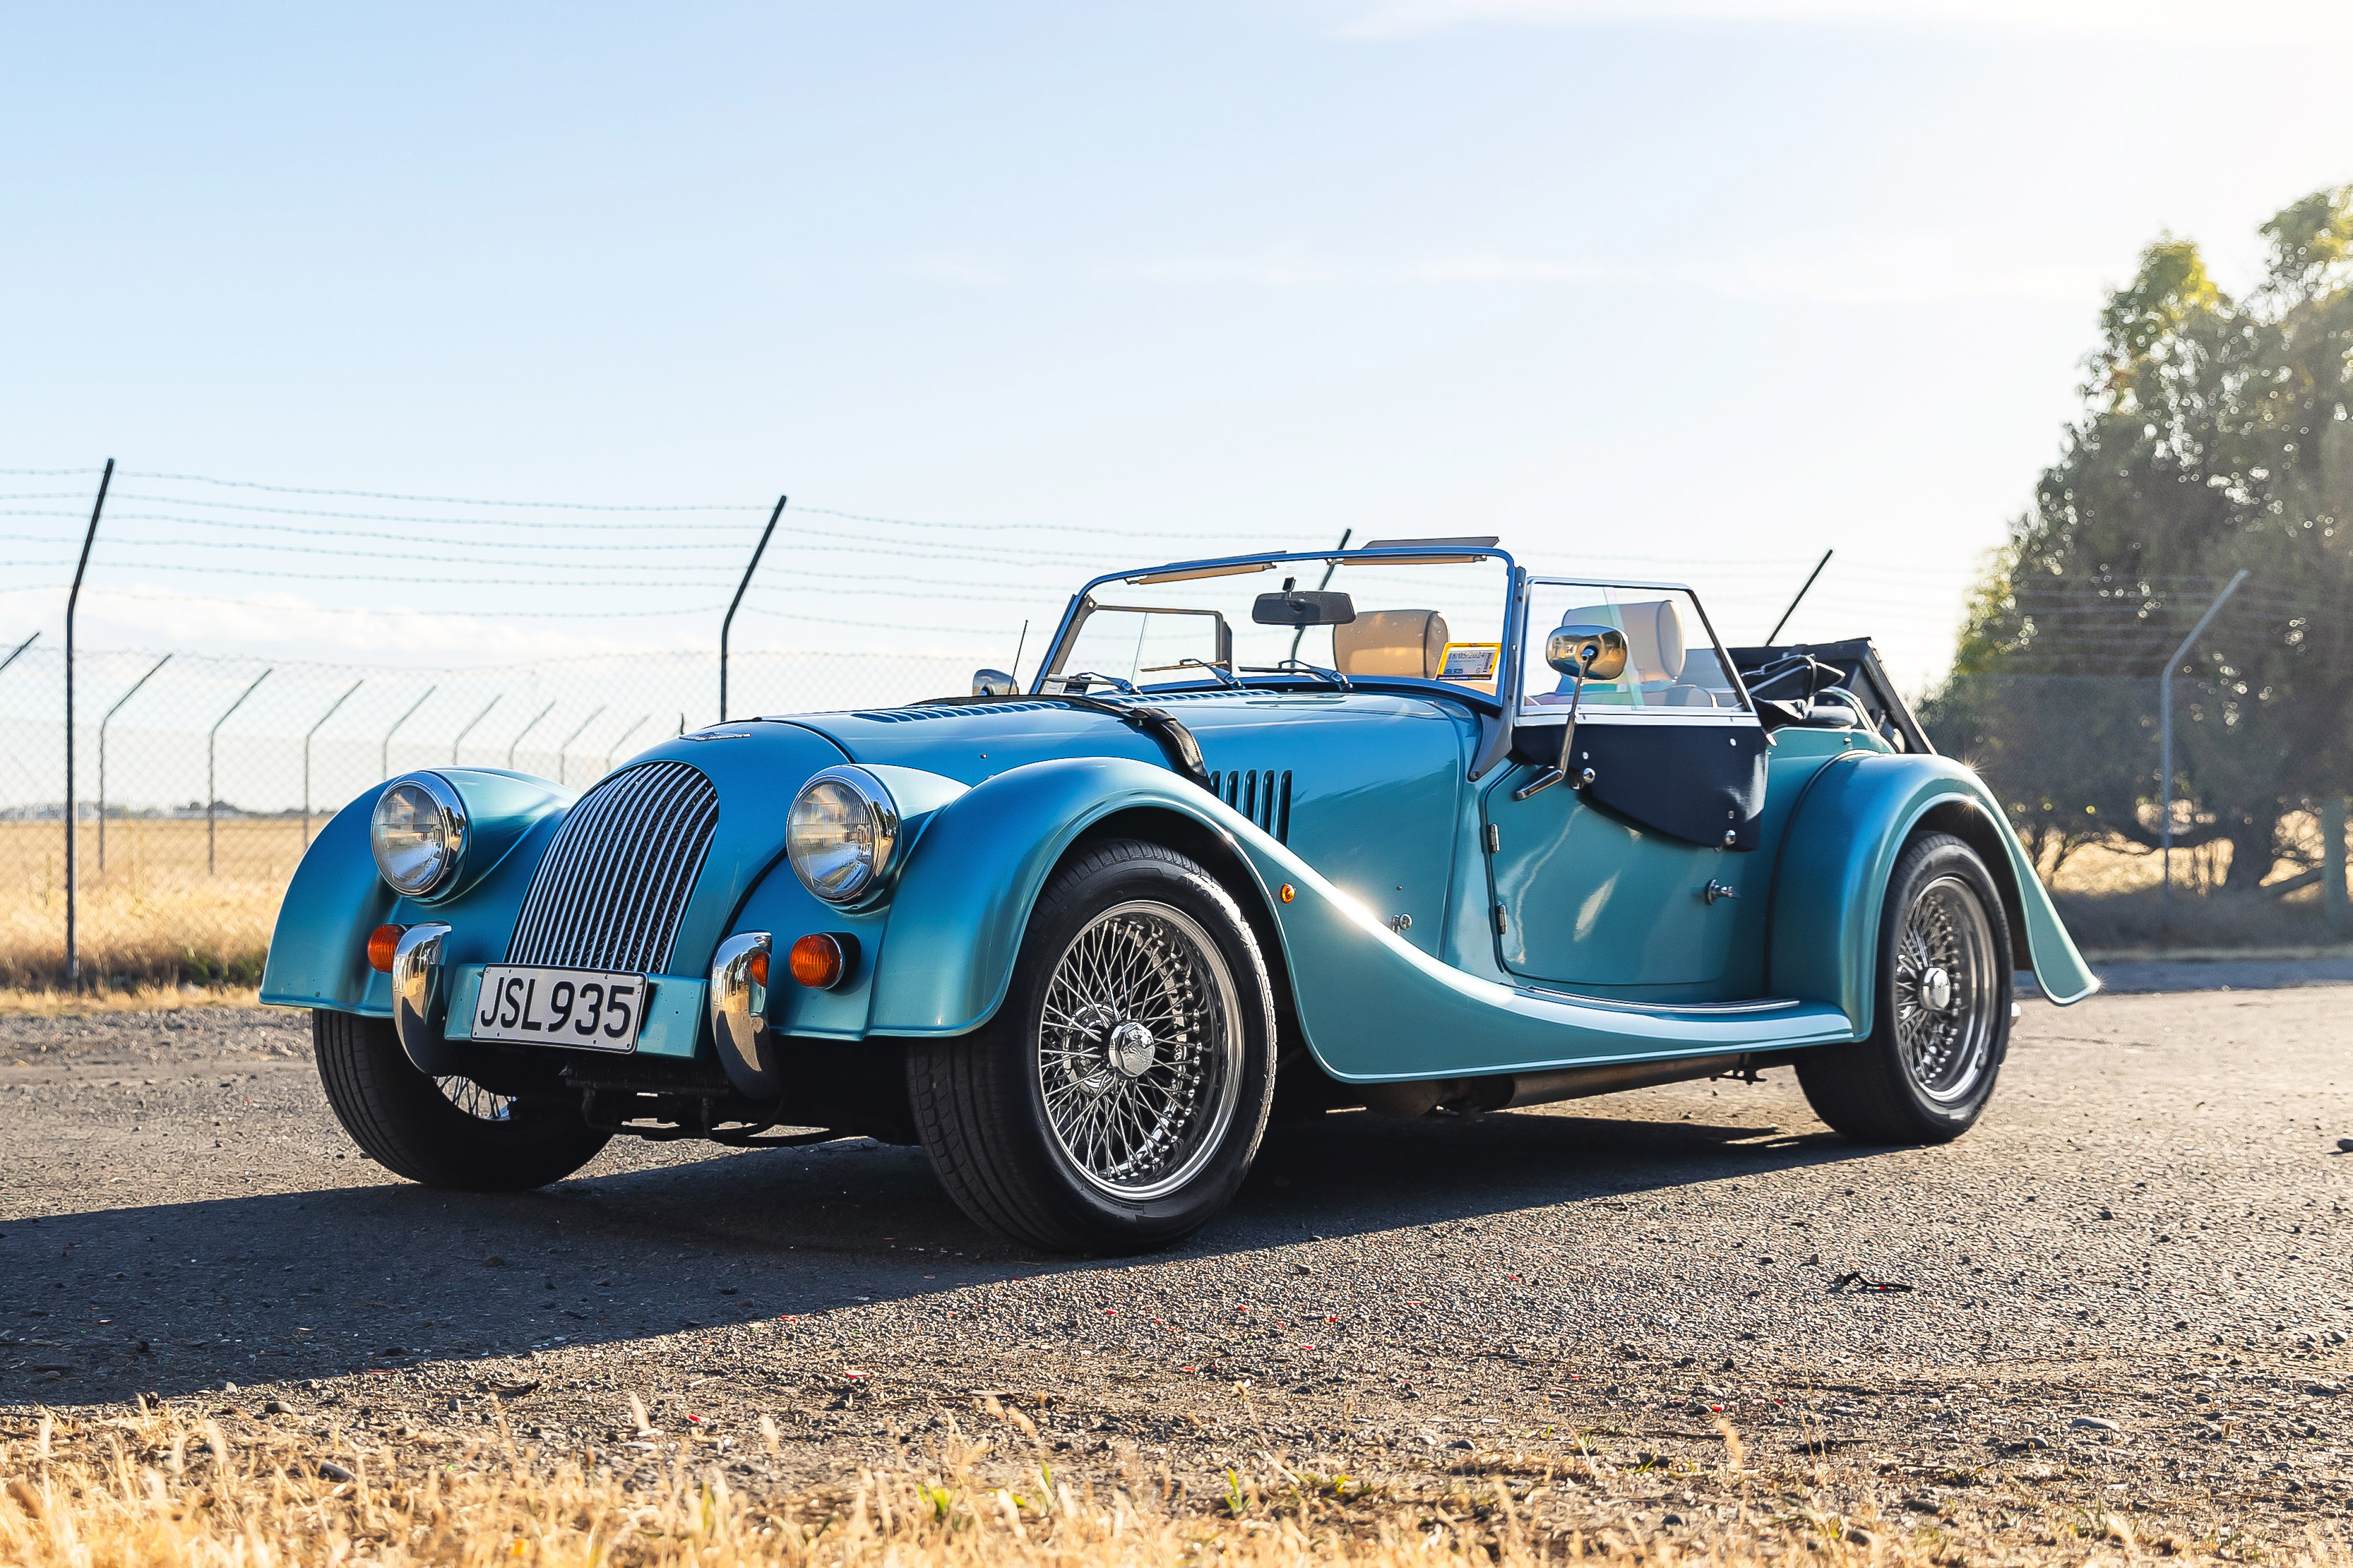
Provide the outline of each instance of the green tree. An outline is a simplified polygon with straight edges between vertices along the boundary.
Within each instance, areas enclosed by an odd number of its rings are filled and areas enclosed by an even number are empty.
[[[2076,846],[2097,839],[2152,847],[2158,841],[2157,678],[2170,653],[2232,571],[2247,569],[2251,581],[2177,670],[2176,794],[2190,813],[2177,821],[2177,846],[2229,841],[2231,883],[2259,880],[2283,850],[2282,818],[2346,787],[2353,752],[2353,186],[2307,195],[2263,226],[2270,247],[2263,279],[2242,301],[2217,285],[2194,242],[2161,236],[2101,313],[2099,344],[2084,361],[2084,410],[1973,597],[1948,684],[1928,706],[1938,742],[1979,763],[2050,871]]]

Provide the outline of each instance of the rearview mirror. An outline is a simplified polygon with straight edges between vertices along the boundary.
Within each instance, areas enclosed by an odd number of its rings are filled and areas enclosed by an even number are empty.
[[[977,697],[997,697],[1013,695],[1015,691],[1015,678],[1007,672],[992,668],[982,668],[976,671],[973,679],[971,695]]]
[[[1628,661],[1628,646],[1623,633],[1615,627],[1589,625],[1562,625],[1548,636],[1544,655],[1549,667],[1562,674],[1605,681],[1617,679],[1624,673]]]
[[[1300,591],[1258,595],[1252,607],[1252,621],[1260,625],[1297,627],[1351,624],[1356,618],[1351,595],[1344,592]]]

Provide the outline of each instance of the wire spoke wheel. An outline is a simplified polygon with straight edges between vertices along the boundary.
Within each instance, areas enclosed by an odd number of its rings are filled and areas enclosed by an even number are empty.
[[[1105,910],[1085,924],[1063,951],[1044,990],[1038,1023],[1037,1070],[1046,1117],[1053,1138],[1076,1172],[1092,1186],[1119,1199],[1144,1201],[1180,1189],[1216,1153],[1234,1116],[1240,1089],[1241,1047],[1236,984],[1216,944],[1195,921],[1167,905],[1135,900]]]
[[[513,1098],[494,1093],[470,1079],[461,1076],[443,1076],[435,1078],[434,1082],[445,1098],[463,1114],[482,1121],[502,1123],[512,1120],[514,1102]]]
[[[1905,1067],[1920,1091],[1930,1100],[1947,1105],[1968,1099],[1991,1064],[1996,1021],[1993,1014],[2001,995],[1995,969],[1995,942],[1985,907],[1973,888],[1949,874],[1926,882],[1916,890],[1898,932],[1894,977],[1896,1040]]]

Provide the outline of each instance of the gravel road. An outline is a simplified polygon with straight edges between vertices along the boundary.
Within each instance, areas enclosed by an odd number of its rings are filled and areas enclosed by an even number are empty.
[[[42,1407],[102,1410],[142,1394],[356,1441],[462,1447],[501,1422],[543,1449],[637,1465],[683,1435],[753,1485],[807,1486],[870,1465],[919,1466],[942,1440],[992,1439],[992,1464],[1155,1468],[1219,1493],[1228,1466],[1424,1477],[1535,1469],[1583,1448],[1621,1463],[1622,1485],[1560,1488],[1553,1505],[1632,1528],[1700,1528],[1731,1503],[1721,1481],[1726,1423],[1766,1471],[1838,1491],[1855,1518],[2045,1538],[2068,1511],[2212,1540],[2295,1538],[2315,1521],[2353,1518],[2353,988],[2329,966],[2177,965],[2116,974],[2116,990],[2068,1011],[2031,1000],[1987,1121],[1948,1148],[1858,1149],[1824,1131],[1785,1071],[1447,1123],[1342,1115],[1274,1131],[1237,1206],[1188,1245],[1144,1259],[1050,1260],[1006,1249],[961,1218],[914,1151],[855,1142],[758,1152],[617,1142],[577,1178],[535,1194],[461,1197],[395,1182],[347,1144],[322,1100],[302,1015],[227,1008],[0,1021],[0,1423]]]

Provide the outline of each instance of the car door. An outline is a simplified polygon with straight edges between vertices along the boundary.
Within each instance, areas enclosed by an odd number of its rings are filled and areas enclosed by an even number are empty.
[[[1764,897],[1765,888],[1749,884],[1765,790],[1765,736],[1688,589],[1536,579],[1526,587],[1524,668],[1514,719],[1513,765],[1493,774],[1481,792],[1499,957],[1505,969],[1534,982],[1573,988],[1703,987],[1723,981],[1732,967],[1738,900]],[[1625,635],[1629,661],[1620,678],[1576,685],[1543,662],[1546,635],[1561,625],[1611,626]],[[1578,714],[1563,781],[1514,799],[1559,761],[1572,696]]]

